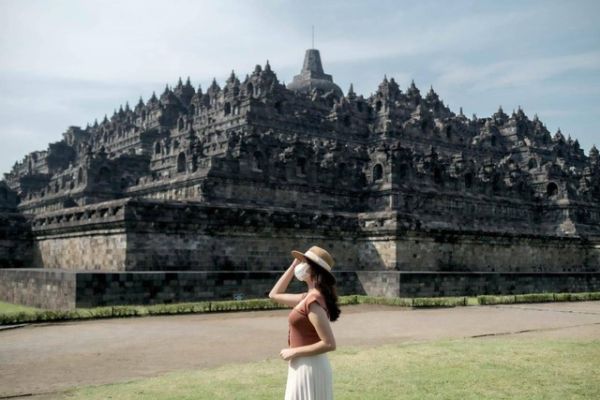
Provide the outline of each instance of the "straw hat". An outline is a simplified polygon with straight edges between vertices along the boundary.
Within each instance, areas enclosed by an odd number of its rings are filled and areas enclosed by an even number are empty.
[[[330,274],[335,283],[335,278],[332,272],[332,268],[334,264],[334,261],[331,255],[325,250],[317,246],[313,246],[304,253],[302,253],[296,250],[292,250],[291,253],[294,257],[302,261],[306,262],[306,259],[309,259],[321,267]]]

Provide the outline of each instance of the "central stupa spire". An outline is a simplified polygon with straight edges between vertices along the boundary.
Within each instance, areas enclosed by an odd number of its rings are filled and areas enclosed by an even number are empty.
[[[308,49],[306,51],[302,70],[300,74],[310,74],[315,77],[321,77],[325,75],[323,69],[320,57],[319,51],[315,49]],[[330,79],[331,79],[331,75],[327,75]]]
[[[334,83],[331,75],[324,73],[319,50],[313,48],[306,50],[302,69],[299,75],[294,76],[293,81],[287,85],[287,88],[294,91],[306,93],[310,93],[313,89],[326,93],[332,91],[339,97],[343,96],[341,89]]]

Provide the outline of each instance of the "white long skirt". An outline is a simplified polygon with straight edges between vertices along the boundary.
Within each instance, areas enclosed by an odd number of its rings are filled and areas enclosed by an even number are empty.
[[[333,400],[333,388],[332,371],[330,363],[325,352],[320,354],[311,356],[297,357],[289,361],[288,374],[285,395],[285,400]]]

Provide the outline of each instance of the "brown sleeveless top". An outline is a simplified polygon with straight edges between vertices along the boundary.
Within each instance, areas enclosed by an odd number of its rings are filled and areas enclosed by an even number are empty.
[[[316,330],[308,317],[310,306],[315,301],[323,307],[329,316],[329,313],[326,306],[325,298],[317,290],[316,292],[304,293],[302,299],[305,302],[301,302],[293,308],[288,317],[289,324],[288,345],[293,348],[312,344],[321,340]]]

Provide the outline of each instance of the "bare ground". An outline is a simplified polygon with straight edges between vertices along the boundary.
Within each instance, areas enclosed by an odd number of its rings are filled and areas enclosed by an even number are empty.
[[[278,357],[280,349],[287,347],[287,310],[236,313],[181,315],[97,320],[27,325],[21,328],[0,331],[0,399],[15,396],[40,400],[54,398],[53,392],[84,385],[113,383],[137,378],[153,376],[180,369],[199,369],[235,362],[248,362]],[[549,303],[426,309],[407,309],[385,306],[359,305],[342,307],[341,318],[332,325],[338,348],[345,346],[374,346],[382,344],[432,340],[444,338],[489,337],[500,335],[517,338],[547,338],[600,339],[600,301],[588,302]]]

